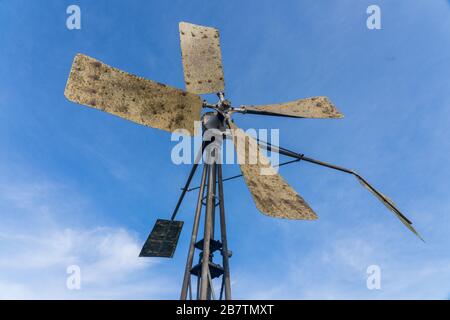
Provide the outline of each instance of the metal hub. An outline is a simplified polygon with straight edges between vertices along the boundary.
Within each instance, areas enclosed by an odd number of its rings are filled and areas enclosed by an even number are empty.
[[[228,118],[231,114],[234,109],[231,104],[231,100],[225,99],[225,96],[224,92],[220,92],[216,94],[219,98],[219,100],[216,104],[212,104],[208,103],[205,99],[203,102],[203,108],[209,108],[213,109],[223,116],[224,118]]]
[[[226,127],[224,121],[224,116],[220,113],[216,111],[217,112],[209,112],[205,113],[202,117],[202,123],[204,130],[215,129],[219,130],[223,133],[226,129]]]

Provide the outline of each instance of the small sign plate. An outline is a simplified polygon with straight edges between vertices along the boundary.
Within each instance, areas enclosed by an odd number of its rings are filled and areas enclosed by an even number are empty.
[[[184,221],[174,221],[170,220],[158,219],[155,224],[152,231],[149,236],[142,249],[139,256],[142,257],[165,257],[169,258],[173,257],[178,241]]]

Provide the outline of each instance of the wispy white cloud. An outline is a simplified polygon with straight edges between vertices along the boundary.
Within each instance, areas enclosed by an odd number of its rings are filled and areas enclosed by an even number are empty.
[[[80,218],[79,205],[92,214],[93,209],[89,207],[89,203],[81,195],[67,187],[46,179],[30,182],[7,174],[8,180],[0,179],[0,201],[2,208],[1,217],[8,221],[0,226],[0,299],[15,299],[53,298],[58,299],[69,298],[144,298],[159,297],[172,294],[175,289],[170,279],[163,277],[155,277],[152,273],[158,262],[138,257],[142,243],[134,233],[122,228],[95,226],[91,227],[79,226],[72,227],[60,222],[74,213]],[[66,286],[67,275],[66,270],[69,265],[78,265],[81,270],[81,290],[69,290]],[[142,279],[148,277],[153,280],[145,285]],[[61,201],[61,190],[64,190],[65,201]]]
[[[407,241],[399,247],[392,246],[391,240],[395,239],[394,231],[389,228],[384,229],[379,226],[363,225],[357,234],[333,237],[334,241],[329,243],[319,242],[306,252],[298,252],[294,243],[288,244],[289,252],[281,251],[279,263],[272,266],[266,264],[265,270],[249,272],[244,270],[239,270],[239,276],[236,282],[236,287],[241,298],[255,299],[448,299],[450,288],[450,258],[444,254],[437,254],[433,244],[428,247],[424,244],[422,249],[408,249]],[[378,265],[381,270],[381,290],[369,290],[366,285],[367,277],[367,268],[371,265]],[[379,233],[379,241],[373,241],[373,235]],[[282,260],[283,253],[287,254],[288,259]],[[360,236],[364,233],[368,233],[368,237]]]

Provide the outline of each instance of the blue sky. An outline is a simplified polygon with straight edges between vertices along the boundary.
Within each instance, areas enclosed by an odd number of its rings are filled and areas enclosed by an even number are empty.
[[[276,220],[258,213],[242,179],[226,183],[226,192],[233,292],[234,298],[345,299],[399,299],[425,298],[448,299],[450,295],[449,219],[450,199],[450,90],[450,7],[448,1],[376,0],[266,1],[160,1],[44,1],[0,0],[0,298],[177,299],[181,282],[196,195],[189,194],[178,217],[186,222],[174,260],[137,258],[140,249],[156,219],[169,217],[190,167],[170,162],[171,141],[168,133],[143,127],[67,101],[62,94],[74,54],[82,52],[128,72],[181,88],[183,83],[178,34],[179,20],[220,28],[227,95],[234,105],[275,103],[318,95],[328,95],[345,115],[343,120],[306,120],[238,115],[234,121],[243,128],[280,128],[280,145],[319,159],[355,169],[398,204],[426,240],[424,245],[352,177],[303,162],[279,170],[320,216],[315,222]],[[71,291],[66,288],[66,266],[73,264],[81,266],[83,288]],[[82,30],[66,29],[66,7],[72,3],[81,6]],[[366,29],[366,8],[373,3],[381,6],[382,30]],[[366,267],[379,264],[382,273],[381,290],[366,289]],[[226,166],[224,176],[237,174],[238,166]]]

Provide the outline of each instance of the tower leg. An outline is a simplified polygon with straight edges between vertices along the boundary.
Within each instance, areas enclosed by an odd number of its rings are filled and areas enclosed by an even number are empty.
[[[201,272],[200,279],[201,277],[200,290],[200,300],[205,300],[210,299],[209,268],[211,249],[210,242],[211,244],[212,229],[214,228],[213,221],[213,217],[215,209],[215,200],[214,187],[216,183],[216,166],[214,162],[212,164],[208,164],[208,178],[207,195],[206,210],[204,231],[202,259]]]
[[[185,301],[187,297],[188,288],[192,291],[191,276],[190,272],[192,267],[195,248],[195,244],[197,239],[198,230],[202,208],[207,175],[208,171],[208,166],[204,164],[202,174],[200,187],[198,196],[196,209],[194,219],[193,229],[192,232],[187,261],[186,263],[184,276],[180,299]]]
[[[217,178],[219,202],[220,216],[220,222],[221,236],[222,248],[221,252],[223,259],[223,266],[224,272],[222,281],[225,291],[225,300],[231,300],[231,286],[230,281],[229,254],[227,241],[226,228],[225,216],[224,197],[223,189],[222,168],[222,164],[217,164]]]

